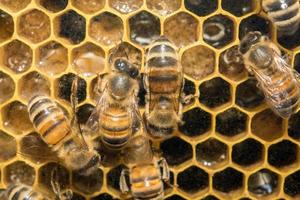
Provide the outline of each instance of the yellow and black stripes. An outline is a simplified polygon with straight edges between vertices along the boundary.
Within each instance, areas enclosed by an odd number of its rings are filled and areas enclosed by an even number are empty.
[[[33,191],[33,189],[29,186],[28,186],[21,184],[17,184],[9,187],[6,192],[7,200],[44,200],[42,199],[46,200],[48,198],[43,197],[43,195],[37,192]]]

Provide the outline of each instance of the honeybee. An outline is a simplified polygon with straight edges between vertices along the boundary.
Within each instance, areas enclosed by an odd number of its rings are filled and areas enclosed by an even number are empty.
[[[139,73],[138,68],[127,59],[123,58],[116,58],[113,62],[113,71],[102,78],[99,75],[97,85],[95,92],[97,94],[98,98],[96,107],[87,122],[87,126],[91,128],[93,132],[98,134],[103,144],[110,149],[115,150],[119,150],[126,146],[131,137],[137,132],[140,126],[141,119],[137,104],[137,95],[139,88],[137,80],[135,79]]]
[[[46,192],[34,187],[21,183],[20,180],[14,180],[15,183],[11,184],[7,189],[1,192],[0,197],[1,200],[55,200],[71,200],[73,195],[73,194],[72,190],[68,189],[66,189],[62,190],[60,185],[57,181],[59,177],[54,178],[55,174],[53,169],[51,179],[51,184],[54,194],[50,193],[46,193]]]
[[[299,104],[300,97],[299,78],[299,74],[294,70],[290,66],[281,55],[280,49],[273,43],[269,39],[267,36],[263,36],[260,32],[250,32],[243,38],[239,46],[239,51],[243,56],[244,62],[248,71],[254,74],[261,88],[265,95],[267,102],[276,113],[280,116],[284,118],[288,117],[294,112],[295,112]]]
[[[129,155],[132,159],[129,165],[129,169],[122,169],[119,185],[122,193],[126,193],[131,192],[134,199],[156,200],[164,198],[164,184],[162,183],[169,181],[170,174],[167,162],[164,158],[158,158],[154,156],[148,139],[144,136],[139,136],[134,138],[131,142],[131,148],[133,148],[134,155]]]
[[[262,2],[262,6],[263,8],[267,13],[269,17],[273,22],[280,34],[285,35],[293,35],[297,30],[299,26],[300,18],[300,10],[299,1],[297,0],[263,0]]]
[[[77,89],[78,79],[75,77],[72,87],[71,101],[73,110],[73,120],[68,120],[61,108],[53,101],[48,96],[38,95],[31,98],[28,104],[28,110],[30,119],[34,126],[35,130],[39,133],[41,137],[51,148],[64,163],[67,167],[78,172],[79,173],[88,175],[98,168],[100,160],[100,156],[94,149],[92,142],[83,136],[83,130],[76,116],[77,94]]]
[[[146,99],[145,120],[147,129],[150,135],[154,137],[165,137],[171,134],[176,128],[178,122],[181,122],[182,109],[183,91],[182,93],[184,82],[182,68],[176,49],[175,45],[168,40],[167,38],[162,36],[155,41],[150,47],[147,55],[144,80],[144,86],[147,92]]]

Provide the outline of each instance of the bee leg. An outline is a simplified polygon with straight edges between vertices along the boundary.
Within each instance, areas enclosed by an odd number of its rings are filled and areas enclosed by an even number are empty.
[[[185,104],[189,104],[191,101],[197,97],[198,96],[193,94],[187,95],[183,94],[181,98],[181,103]]]
[[[250,75],[254,75],[254,73],[250,66],[246,65],[245,66],[246,69]]]
[[[166,160],[164,159],[166,158],[161,158],[158,162],[160,167],[162,168],[162,179],[167,182],[169,181],[170,177],[170,171]]]
[[[129,171],[127,169],[123,169],[121,173],[120,180],[119,184],[121,192],[124,193],[125,193],[129,192],[129,188],[128,184],[126,180],[126,176],[127,178],[129,174]]]
[[[97,101],[100,97],[102,93],[102,79],[103,79],[99,73],[97,76],[97,80],[96,87],[94,87],[93,91],[96,96]]]
[[[59,184],[58,169],[58,167],[56,167],[52,170],[51,175],[51,186],[53,191],[58,198],[61,199],[60,196],[61,198],[61,188]]]

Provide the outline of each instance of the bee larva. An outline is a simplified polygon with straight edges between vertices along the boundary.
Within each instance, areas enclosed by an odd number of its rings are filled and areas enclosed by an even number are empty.
[[[261,88],[265,95],[266,101],[277,114],[284,118],[288,117],[295,112],[298,107],[300,99],[299,76],[298,72],[292,69],[291,67],[284,59],[281,55],[280,49],[273,43],[269,39],[268,37],[264,36],[259,32],[250,32],[243,38],[239,46],[239,51],[243,56],[244,62],[248,71],[254,74]]]
[[[131,143],[132,147],[139,151],[131,150],[134,152],[134,156],[132,155],[128,155],[134,160],[129,166],[129,170],[125,169],[122,170],[120,180],[120,188],[122,193],[126,193],[130,192],[134,199],[155,200],[161,200],[164,196],[164,186],[163,181],[168,182],[170,174],[167,162],[164,158],[160,158],[160,159],[153,155],[151,147],[147,137],[143,136],[134,138]]]
[[[138,68],[126,59],[120,58],[116,58],[113,63],[114,70],[109,74],[104,76],[103,80],[99,75],[96,91],[99,97],[96,108],[88,120],[88,126],[92,128],[94,133],[98,133],[104,145],[109,148],[115,150],[119,150],[126,146],[126,145],[133,135],[137,131],[141,120],[137,104],[137,95],[139,88],[138,82],[135,78],[139,73]]]
[[[300,19],[300,10],[299,1],[297,0],[263,0],[262,3],[263,8],[267,13],[269,17],[273,22],[280,34],[285,35],[293,35],[297,30],[299,25]]]
[[[177,126],[177,123],[181,121],[181,110],[182,106],[181,102],[183,85],[183,74],[181,64],[174,45],[166,37],[159,37],[150,47],[147,55],[146,62],[144,81],[145,88],[147,92],[146,99],[146,107],[145,114],[147,129],[150,135],[154,137],[165,137],[171,135]]]
[[[76,100],[73,99],[76,97],[71,97],[73,106],[73,111],[74,119],[71,120],[71,122],[67,119],[61,108],[47,96],[39,95],[34,97],[29,101],[28,108],[29,116],[36,130],[40,135],[43,140],[56,152],[58,156],[64,163],[67,167],[80,173],[84,174],[88,174],[95,170],[99,166],[100,158],[99,154],[95,151],[92,144],[90,140],[85,141],[82,131],[81,127],[77,120],[75,108],[76,108]],[[73,84],[77,91],[77,78]]]

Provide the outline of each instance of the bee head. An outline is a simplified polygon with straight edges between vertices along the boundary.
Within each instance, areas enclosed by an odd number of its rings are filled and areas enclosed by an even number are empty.
[[[133,64],[126,59],[122,58],[118,58],[116,59],[115,59],[114,63],[114,67],[117,71],[125,73],[131,77],[132,78],[136,78],[139,74],[139,70],[137,65]]]
[[[114,74],[112,77],[108,82],[108,87],[109,91],[113,98],[120,100],[124,99],[128,96],[129,92],[132,88],[132,84],[131,79],[127,74],[119,73]]]
[[[261,40],[262,34],[260,32],[256,31],[252,32],[247,33],[241,41],[239,47],[239,51],[241,54],[245,54],[250,50],[252,46],[259,42]]]

